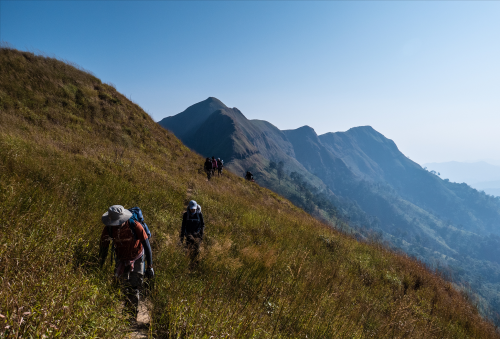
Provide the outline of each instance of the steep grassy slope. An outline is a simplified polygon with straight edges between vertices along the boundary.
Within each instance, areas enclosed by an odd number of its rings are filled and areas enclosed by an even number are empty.
[[[409,254],[452,273],[454,280],[470,286],[482,296],[481,308],[484,314],[496,319],[497,324],[500,324],[498,317],[500,310],[500,283],[498,278],[500,267],[498,259],[500,244],[500,199],[479,192],[465,184],[452,183],[426,171],[401,153],[394,142],[386,138],[369,126],[351,128],[348,132],[328,133],[314,140],[315,133],[311,130],[309,139],[297,130],[285,132],[296,148],[301,148],[302,152],[296,151],[297,158],[303,163],[311,163],[311,170],[315,173],[339,195],[354,201],[368,214],[376,216],[379,222],[375,225],[392,243]],[[343,168],[331,160],[331,155],[344,163],[352,173],[363,179],[354,185],[350,180],[344,181]],[[328,157],[324,155],[316,149],[328,149]],[[325,169],[333,172],[325,175]],[[312,140],[310,144],[303,140]],[[299,133],[297,138],[292,136]]]
[[[0,207],[1,212],[0,263],[0,335],[7,337],[64,337],[106,338],[123,336],[127,325],[119,310],[121,296],[110,278],[112,268],[109,261],[102,272],[96,266],[97,240],[102,229],[99,218],[109,205],[141,206],[154,234],[153,245],[157,277],[150,297],[154,305],[150,335],[157,338],[198,337],[357,338],[497,338],[494,327],[482,320],[475,309],[449,284],[406,257],[389,252],[380,246],[360,243],[327,227],[273,193],[231,174],[208,182],[200,171],[203,159],[186,148],[171,134],[160,127],[136,105],[95,77],[59,61],[3,48],[0,52]],[[185,201],[193,198],[202,205],[207,225],[200,265],[194,270],[188,270],[188,259],[176,243]]]

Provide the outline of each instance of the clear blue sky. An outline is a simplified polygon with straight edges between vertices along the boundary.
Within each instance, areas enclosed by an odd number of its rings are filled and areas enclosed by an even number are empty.
[[[331,131],[344,131],[354,126],[369,125],[393,140],[406,155],[419,163],[449,161],[500,160],[500,2],[367,1],[347,2],[251,2],[223,1],[219,2],[123,1],[0,1],[0,39],[21,50],[41,51],[51,56],[71,61],[92,72],[104,81],[115,84],[118,90],[134,100],[157,120],[180,112],[189,106],[210,96],[217,97],[230,107],[238,107],[249,119],[266,119],[281,129],[293,129],[308,124],[319,134]]]

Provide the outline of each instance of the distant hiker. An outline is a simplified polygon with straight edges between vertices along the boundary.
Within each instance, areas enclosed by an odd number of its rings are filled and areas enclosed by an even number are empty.
[[[218,176],[221,176],[222,174],[223,166],[223,162],[219,157],[217,160],[217,164]]]
[[[212,173],[212,161],[207,157],[204,165],[204,169],[207,174],[207,180],[210,180]]]
[[[248,170],[245,176],[245,178],[246,180],[254,182],[253,174],[250,172]]]
[[[217,161],[214,157],[213,155],[212,157],[212,175],[215,175],[215,171],[217,168]]]
[[[102,216],[102,222],[106,225],[103,230],[100,242],[100,264],[102,268],[107,258],[110,241],[112,241],[115,256],[115,277],[119,279],[124,285],[127,298],[127,309],[136,319],[141,288],[143,283],[144,267],[145,257],[149,268],[145,272],[147,277],[152,278],[154,274],[151,248],[146,231],[140,223],[131,219],[134,214],[120,205],[113,205]]]
[[[182,244],[185,237],[185,245],[191,259],[191,265],[195,265],[197,263],[196,260],[199,253],[199,248],[203,237],[205,224],[204,223],[203,216],[201,212],[201,207],[195,200],[191,200],[188,205],[187,211],[183,215],[182,225],[180,235],[180,243]]]

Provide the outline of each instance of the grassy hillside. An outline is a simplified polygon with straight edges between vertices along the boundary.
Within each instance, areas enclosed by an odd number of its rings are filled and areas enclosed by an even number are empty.
[[[120,313],[120,291],[111,283],[112,267],[109,261],[102,271],[97,268],[98,240],[102,228],[100,217],[109,205],[141,206],[154,235],[152,243],[157,275],[155,286],[150,296],[153,306],[150,336],[160,338],[201,337],[268,338],[499,338],[492,325],[482,320],[475,308],[449,284],[405,256],[394,254],[375,244],[360,243],[327,227],[276,194],[231,174],[208,182],[200,170],[204,160],[182,145],[178,139],[157,124],[136,105],[92,75],[56,60],[3,48],[0,52],[0,221],[0,337],[116,338],[124,336],[127,330],[125,318]],[[195,270],[188,270],[188,260],[177,243],[184,203],[195,198],[202,206],[207,225],[200,264]]]

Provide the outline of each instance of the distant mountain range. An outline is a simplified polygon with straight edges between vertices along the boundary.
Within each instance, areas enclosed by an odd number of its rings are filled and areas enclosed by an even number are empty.
[[[377,235],[410,254],[437,267],[445,267],[453,273],[456,281],[466,281],[485,298],[483,305],[491,305],[495,311],[500,312],[500,200],[472,188],[466,184],[444,180],[439,176],[423,168],[400,152],[395,143],[369,126],[355,127],[347,131],[317,135],[312,127],[304,126],[294,130],[281,130],[266,121],[258,120],[249,120],[236,108],[229,108],[216,98],[209,98],[176,115],[162,119],[159,124],[172,132],[189,147],[204,156],[214,156],[223,158],[230,169],[242,175],[247,170],[251,170],[255,175],[257,182],[285,196],[313,215],[328,221],[328,215],[335,214],[349,220],[353,228],[362,236]],[[277,178],[276,164],[282,162],[286,174],[282,181]]]
[[[451,181],[460,183],[464,182],[473,187],[479,190],[483,190],[488,194],[500,196],[500,166],[496,166],[484,161],[470,163],[451,161],[453,162],[433,163],[424,164],[428,169],[429,171],[433,170],[439,173],[442,178],[447,178]]]

